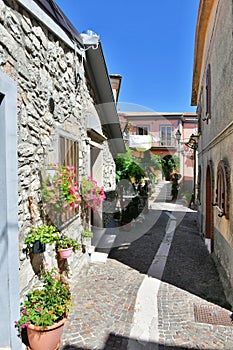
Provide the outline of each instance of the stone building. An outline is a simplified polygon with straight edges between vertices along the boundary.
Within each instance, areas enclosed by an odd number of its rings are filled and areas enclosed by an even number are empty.
[[[0,330],[4,337],[0,335],[0,348],[19,350],[21,345],[14,328],[14,322],[19,316],[19,298],[34,282],[34,273],[29,260],[24,253],[23,246],[25,235],[32,226],[46,223],[41,192],[41,175],[45,167],[56,162],[75,167],[79,181],[90,174],[106,191],[115,189],[115,168],[114,157],[125,150],[111,86],[99,37],[92,33],[80,35],[67,18],[52,0],[0,0],[0,137],[1,149],[0,154],[1,174],[0,189],[1,195],[0,216],[1,220],[0,247],[0,276],[1,280],[0,299],[1,310],[0,321]],[[65,218],[61,230],[65,230],[70,235],[79,239],[83,224],[80,209],[79,212]],[[72,268],[80,269],[85,259],[81,251],[71,259],[70,264]],[[102,213],[99,209],[91,219],[91,225],[102,226]],[[46,251],[47,262],[54,261],[54,251]]]
[[[232,290],[233,284],[233,229],[232,210],[233,206],[232,193],[232,175],[233,161],[232,150],[233,138],[232,134],[233,128],[232,114],[233,108],[233,39],[232,35],[233,19],[233,4],[231,0],[200,0],[196,30],[193,76],[192,91],[192,105],[197,106],[199,129],[198,153],[199,157],[198,204],[199,222],[200,230],[216,260],[229,302],[233,304]]]

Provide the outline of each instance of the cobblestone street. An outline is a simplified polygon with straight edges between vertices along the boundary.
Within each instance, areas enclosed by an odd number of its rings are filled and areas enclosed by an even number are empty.
[[[174,203],[167,200],[169,191],[169,184],[165,183],[159,187],[155,196],[151,201],[149,213],[145,215],[145,222],[152,223],[147,231],[139,236],[139,224],[132,228],[130,232],[118,231],[112,249],[110,249],[106,263],[90,263],[82,273],[74,277],[73,286],[74,304],[63,333],[63,344],[60,349],[65,350],[89,349],[108,350],[118,349],[122,350],[157,349],[175,350],[188,349],[233,350],[232,326],[228,307],[214,262],[197,230],[196,223],[196,213],[183,206],[181,202]],[[136,240],[131,239],[135,233]]]

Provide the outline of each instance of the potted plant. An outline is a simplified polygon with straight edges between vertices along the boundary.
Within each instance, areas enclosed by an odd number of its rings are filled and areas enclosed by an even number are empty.
[[[59,254],[61,258],[67,258],[71,256],[72,251],[75,252],[80,249],[80,245],[77,240],[68,236],[64,234],[63,233],[56,242],[56,249]]]
[[[84,229],[81,234],[82,244],[85,246],[90,246],[91,244],[91,240],[93,236],[93,232],[92,231],[88,229]]]
[[[66,277],[62,275],[54,268],[49,271],[44,269],[41,276],[41,281],[42,285],[28,293],[25,300],[21,305],[20,312],[20,319],[14,323],[18,331],[18,334],[23,340],[26,332],[30,349],[43,350],[56,350],[61,343],[61,334],[70,309],[71,299],[71,292],[70,285]]]
[[[90,177],[86,178],[83,178],[81,184],[81,192],[82,200],[84,201],[86,208],[90,208],[94,211],[97,211],[100,207],[102,202],[106,197],[104,192],[104,188],[97,185],[97,182]]]
[[[76,209],[79,205],[81,201],[81,197],[79,191],[78,183],[76,181],[76,176],[75,172],[74,167],[69,165],[63,166],[57,163],[49,169],[50,173],[44,178],[42,186],[42,196],[45,203],[50,207],[52,207],[55,212],[60,214],[66,210],[70,211]]]
[[[42,225],[37,227],[32,227],[27,234],[25,238],[24,242],[27,247],[28,250],[33,252],[34,253],[41,253],[45,251],[45,244],[47,244],[51,245],[58,240],[59,234],[55,226]]]
[[[186,191],[184,192],[183,192],[181,196],[182,196],[182,198],[185,202],[188,206],[191,200],[192,195],[191,192],[187,191]]]

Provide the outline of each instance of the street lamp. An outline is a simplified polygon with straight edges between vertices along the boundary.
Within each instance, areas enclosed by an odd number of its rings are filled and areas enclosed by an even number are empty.
[[[198,143],[199,135],[197,135],[191,134],[191,135],[187,144],[186,144],[188,147],[193,149],[196,150],[198,146]]]
[[[176,137],[176,139],[178,143],[179,146],[181,138],[181,133],[179,129],[178,128],[175,135]]]
[[[177,129],[175,136],[178,143],[178,149],[177,147],[179,161],[180,165],[179,163],[179,171],[181,174],[181,155],[180,157],[181,151],[181,141],[180,143],[181,137],[181,133],[179,129]]]

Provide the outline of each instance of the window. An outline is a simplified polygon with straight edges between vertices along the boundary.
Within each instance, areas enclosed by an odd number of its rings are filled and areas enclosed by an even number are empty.
[[[210,118],[211,116],[211,74],[210,63],[207,68],[206,75],[206,114],[207,118]]]
[[[160,126],[160,145],[163,146],[174,146],[174,137],[173,135],[174,129],[172,125],[163,125],[165,126]]]
[[[78,142],[76,141],[63,136],[59,136],[59,163],[62,165],[73,165],[75,169],[76,177],[76,181],[78,181],[78,176],[79,166],[78,157],[79,149]]]
[[[79,147],[78,142],[65,136],[59,136],[59,146],[58,144],[59,153],[58,162],[62,165],[67,165],[74,166],[76,176],[76,180],[78,183],[79,165]],[[57,216],[55,219],[58,226],[58,227],[62,228],[63,227],[75,218],[78,213],[78,208],[70,211],[64,211],[64,212],[61,216]]]
[[[201,90],[198,103],[197,109],[196,114],[197,112],[198,122],[198,131],[197,131],[200,135],[202,132],[202,121],[206,119],[207,118],[203,119],[202,118],[202,111],[203,95],[203,87],[201,87]]]
[[[216,200],[216,205],[219,212],[218,216],[222,217],[223,216],[224,216],[229,219],[229,169],[226,163],[226,161],[221,160],[219,163],[217,171],[217,179]]]
[[[198,169],[198,173],[197,188],[197,199],[199,206],[201,203],[201,167],[199,164]]]
[[[141,125],[143,126],[137,126],[136,129],[136,135],[149,135],[149,126],[143,125],[145,126]]]

